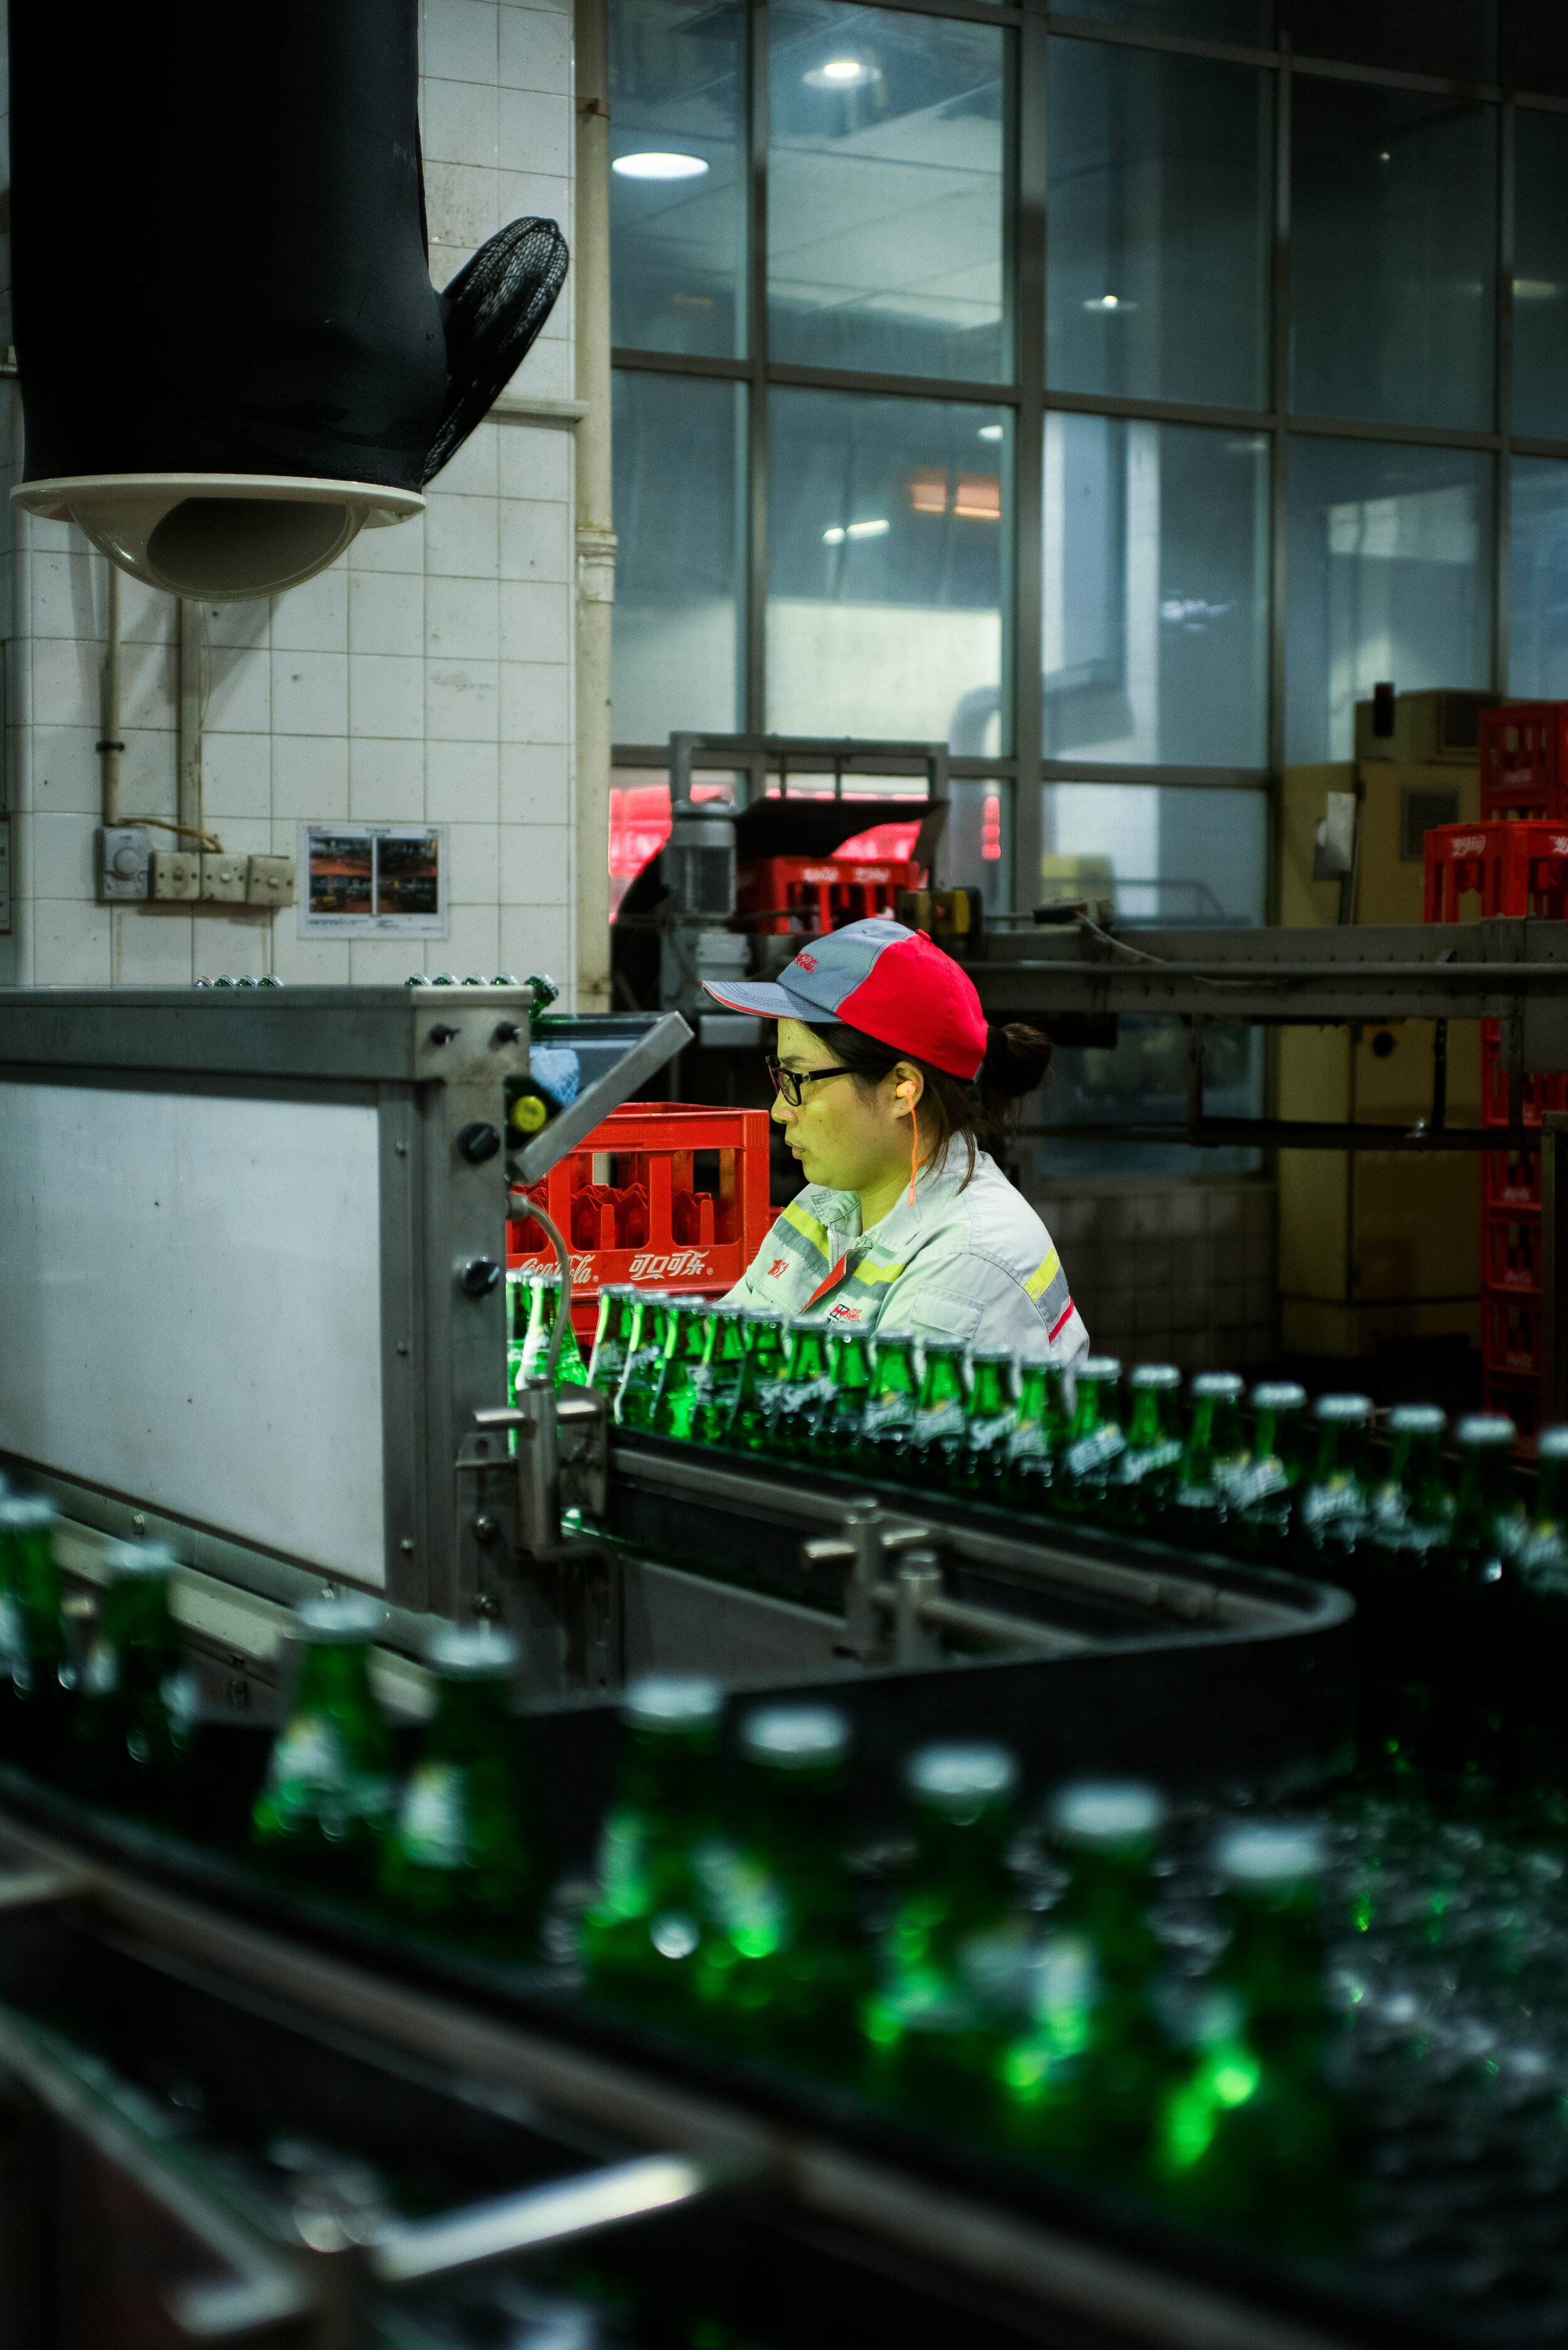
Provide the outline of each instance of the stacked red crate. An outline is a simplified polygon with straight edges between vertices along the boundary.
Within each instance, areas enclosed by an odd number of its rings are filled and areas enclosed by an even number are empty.
[[[777,857],[749,861],[737,869],[737,909],[753,934],[820,933],[870,916],[894,912],[898,892],[919,887],[922,868],[906,860]]]
[[[1480,898],[1480,918],[1533,915],[1559,920],[1568,915],[1568,820],[1521,819],[1432,827],[1425,835],[1424,918],[1428,923],[1459,921],[1464,899],[1472,894]]]
[[[635,1103],[621,1106],[551,1170],[543,1183],[512,1195],[520,1212],[508,1222],[508,1266],[554,1272],[556,1257],[543,1226],[524,1211],[530,1199],[541,1204],[559,1228],[572,1253],[572,1318],[579,1341],[593,1336],[599,1288],[615,1282],[720,1297],[738,1281],[763,1240],[770,1222],[767,1111],[720,1110],[701,1106]],[[717,1189],[697,1188],[693,1159],[698,1152],[717,1154]]]
[[[1480,806],[1482,819],[1568,818],[1568,702],[1518,702],[1491,705],[1480,713]]]

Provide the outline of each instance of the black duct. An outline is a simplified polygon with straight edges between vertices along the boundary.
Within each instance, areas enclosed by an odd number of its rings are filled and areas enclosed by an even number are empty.
[[[13,0],[10,26],[15,332],[26,430],[22,501],[36,511],[72,514],[106,551],[156,586],[218,598],[264,594],[326,567],[367,520],[393,521],[420,509],[420,493],[481,420],[535,339],[564,281],[567,249],[554,222],[512,222],[439,293],[431,286],[419,140],[417,0],[273,0],[251,8],[163,0],[139,10],[116,0]]]

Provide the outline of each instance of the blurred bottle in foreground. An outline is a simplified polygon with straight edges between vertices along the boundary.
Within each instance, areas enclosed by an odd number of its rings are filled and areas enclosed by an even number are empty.
[[[1173,1539],[1188,1547],[1211,1549],[1220,1545],[1232,1487],[1248,1464],[1250,1452],[1240,1410],[1244,1381],[1232,1372],[1214,1371],[1197,1374],[1191,1381],[1192,1418],[1177,1479],[1170,1530]]]
[[[1115,1461],[1107,1493],[1107,1514],[1116,1525],[1155,1535],[1168,1530],[1166,1524],[1184,1453],[1177,1419],[1181,1372],[1173,1366],[1139,1364],[1130,1372],[1128,1383],[1132,1399],[1125,1446]]]
[[[971,1381],[966,1408],[962,1438],[949,1481],[951,1489],[999,1503],[1002,1500],[1010,1442],[1017,1426],[1017,1403],[1013,1388],[1014,1359],[1010,1351],[981,1350],[971,1357]]]
[[[1313,1411],[1316,1426],[1316,1452],[1297,1496],[1293,1532],[1295,1560],[1306,1571],[1352,1580],[1357,1550],[1369,1531],[1374,1498],[1366,1443],[1374,1410],[1369,1398],[1351,1393],[1320,1396]]]
[[[485,1625],[441,1627],[430,1638],[425,1659],[437,1685],[436,1712],[421,1734],[415,1762],[381,1846],[379,1877],[388,1908],[410,1924],[472,1940],[515,1960],[531,1950],[541,1889],[533,1858],[523,1775],[511,1706],[518,1663],[517,1646],[509,1637]]]
[[[58,1512],[44,1496],[22,1493],[0,1502],[0,1691],[4,1692],[6,1747],[17,1759],[35,1767],[46,1767],[57,1757],[65,1736],[75,1679],[61,1609],[61,1582],[53,1545]]]
[[[366,1596],[346,1595],[314,1597],[293,1609],[290,1630],[299,1654],[296,1687],[272,1749],[265,1782],[252,1812],[251,1845],[258,1858],[346,1895],[358,1895],[373,1884],[379,1838],[391,1814],[392,1788],[389,1740],[369,1683],[369,1646],[383,1624],[384,1610]]]
[[[1249,1456],[1244,1466],[1228,1482],[1221,1545],[1231,1555],[1255,1565],[1284,1564],[1293,1541],[1295,1505],[1303,1472],[1305,1389],[1295,1382],[1261,1382],[1251,1396],[1252,1421]]]
[[[171,1550],[160,1543],[112,1544],[102,1562],[107,1575],[92,1638],[79,1673],[72,1717],[73,1777],[88,1797],[180,1821],[188,1814],[199,1699],[194,1677],[185,1667],[171,1605],[171,1583],[178,1564]]]
[[[1071,1423],[1063,1391],[1063,1376],[1044,1352],[1021,1356],[1015,1425],[1007,1441],[1003,1490],[1006,1503],[1013,1508],[1042,1513],[1049,1509]]]
[[[1060,1458],[1051,1493],[1051,1510],[1064,1515],[1104,1523],[1109,1517],[1111,1484],[1126,1440],[1119,1416],[1118,1396],[1121,1365],[1116,1357],[1089,1356],[1075,1365],[1075,1403],[1071,1427]]]

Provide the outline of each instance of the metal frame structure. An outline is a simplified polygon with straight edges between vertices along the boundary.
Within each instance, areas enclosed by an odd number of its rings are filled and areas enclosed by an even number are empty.
[[[1039,783],[1062,782],[1257,788],[1271,794],[1284,760],[1288,452],[1293,437],[1328,437],[1476,452],[1494,460],[1494,524],[1488,579],[1493,619],[1490,688],[1507,692],[1511,464],[1513,454],[1568,459],[1568,441],[1521,437],[1511,431],[1515,130],[1518,109],[1568,113],[1568,98],[1517,89],[1505,78],[1471,81],[1296,54],[1289,30],[1290,0],[1277,0],[1274,46],[1251,47],[1114,25],[1029,0],[1019,7],[979,0],[866,0],[866,5],[996,26],[1012,35],[1005,188],[1004,281],[1013,353],[1012,380],[992,384],[785,364],[769,358],[767,309],[768,0],[749,0],[747,358],[720,358],[617,346],[616,369],[741,383],[748,388],[745,468],[744,723],[754,731],[766,724],[768,390],[775,385],[992,405],[1013,411],[1012,551],[1003,591],[1003,697],[1010,709],[1011,754],[952,759],[954,779],[998,782],[1010,789],[1015,903],[1032,904],[1043,837]],[[1251,67],[1273,77],[1273,187],[1268,320],[1269,401],[1255,411],[1052,389],[1045,375],[1045,257],[1049,234],[1045,162],[1045,43],[1053,36]],[[1240,770],[1044,757],[1037,661],[1019,652],[1040,642],[1043,588],[1043,423],[1052,410],[1146,421],[1206,425],[1267,436],[1271,455],[1267,764]],[[1292,86],[1294,78],[1346,82],[1489,105],[1498,112],[1493,427],[1471,431],[1293,412],[1289,400]],[[620,743],[613,754],[618,767],[662,767],[663,745]]]

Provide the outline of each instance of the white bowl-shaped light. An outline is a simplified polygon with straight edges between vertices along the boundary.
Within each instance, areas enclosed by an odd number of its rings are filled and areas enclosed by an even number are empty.
[[[705,160],[692,155],[671,151],[650,151],[625,155],[614,159],[611,168],[616,174],[634,180],[672,182],[696,178],[707,173],[709,167]]]
[[[802,78],[812,88],[849,89],[863,85],[875,78],[875,69],[861,60],[851,57],[832,57],[807,71]]]
[[[374,484],[256,474],[145,473],[74,477],[25,483],[11,490],[12,500],[26,510],[52,519],[75,520],[93,544],[134,577],[173,595],[211,602],[247,600],[283,591],[326,569],[364,528],[394,525],[424,511],[422,495]]]

